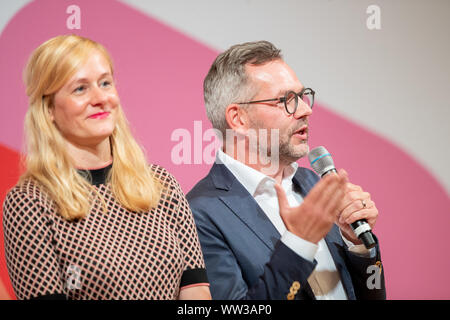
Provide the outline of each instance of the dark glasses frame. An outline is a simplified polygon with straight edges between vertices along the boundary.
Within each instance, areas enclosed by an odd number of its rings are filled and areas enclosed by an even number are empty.
[[[298,107],[298,98],[303,99],[304,94],[311,95],[311,103],[309,107],[312,108],[314,104],[314,100],[315,92],[313,89],[309,88],[304,88],[303,90],[298,93],[291,91],[286,92],[286,94],[282,97],[270,99],[258,100],[246,102],[240,102],[235,104],[252,104],[275,101],[279,103],[284,103],[285,108],[287,113],[290,114],[294,114],[296,111]],[[295,99],[295,107],[293,111],[292,113],[288,108],[288,103],[291,101],[292,97]],[[293,96],[290,98],[288,97]]]

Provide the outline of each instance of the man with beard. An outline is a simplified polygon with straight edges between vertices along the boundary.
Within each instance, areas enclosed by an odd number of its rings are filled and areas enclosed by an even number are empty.
[[[359,219],[366,219],[373,229],[379,213],[369,194],[360,187],[350,183],[345,170],[339,170],[337,175],[327,175],[322,181],[309,169],[298,167],[297,160],[308,154],[308,120],[312,113],[315,92],[301,83],[294,72],[283,60],[279,50],[266,40],[232,46],[216,58],[204,81],[204,97],[208,118],[223,140],[223,150],[218,151],[215,163],[208,174],[187,195],[195,219],[207,269],[212,297],[218,299],[383,299],[386,295],[379,246],[367,250],[351,229],[350,224]]]

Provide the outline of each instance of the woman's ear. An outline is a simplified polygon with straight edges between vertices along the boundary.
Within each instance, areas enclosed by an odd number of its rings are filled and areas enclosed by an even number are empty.
[[[47,105],[47,111],[49,115],[49,117],[52,122],[54,122],[54,108],[51,104],[50,98],[47,96],[43,96],[42,99],[42,104],[44,107],[45,103],[46,102],[47,102],[46,107]],[[45,101],[46,100],[48,101]]]
[[[53,112],[54,108],[49,108],[48,110],[49,116],[51,121],[54,122],[54,116]]]

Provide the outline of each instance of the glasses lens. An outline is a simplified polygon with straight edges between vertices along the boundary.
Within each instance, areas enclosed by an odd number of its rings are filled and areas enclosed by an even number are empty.
[[[302,97],[302,101],[307,105],[312,108],[313,106],[314,101],[314,97],[311,91],[312,90],[306,89],[303,94]]]
[[[298,97],[296,93],[292,91],[291,91],[286,94],[285,106],[286,104],[286,109],[289,114],[293,114],[295,111],[297,107],[298,101]]]

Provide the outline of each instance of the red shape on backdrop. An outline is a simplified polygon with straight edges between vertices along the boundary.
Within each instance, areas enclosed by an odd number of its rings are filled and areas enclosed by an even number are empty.
[[[17,183],[20,173],[20,169],[19,165],[20,161],[20,154],[0,144],[0,158],[2,162],[0,168],[0,198],[2,203],[9,189]],[[0,287],[0,299],[9,299],[15,296],[14,294],[7,271],[5,258],[4,254],[4,250],[0,250],[0,282],[2,282],[6,292],[2,292]],[[3,228],[0,228],[0,248],[3,248],[4,243],[3,232]],[[0,224],[2,227],[3,211],[2,206],[0,209]],[[6,294],[10,296],[3,296]]]

